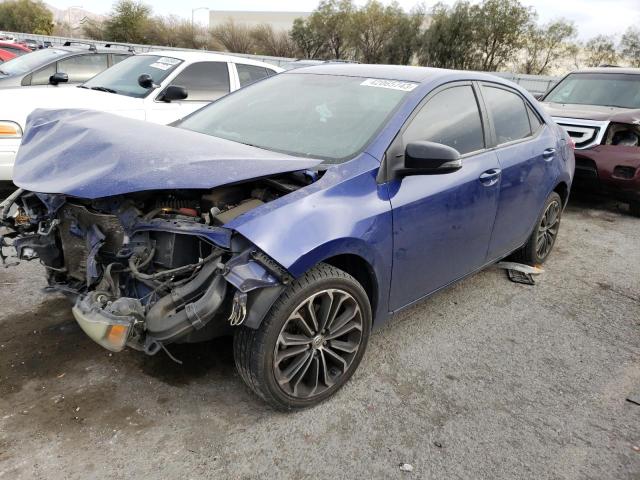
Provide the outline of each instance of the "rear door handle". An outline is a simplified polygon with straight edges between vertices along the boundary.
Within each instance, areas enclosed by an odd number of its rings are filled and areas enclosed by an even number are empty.
[[[547,161],[551,161],[555,157],[556,151],[556,149],[554,148],[549,148],[545,150],[544,149],[543,155],[542,153],[544,159]]]
[[[482,184],[488,187],[494,185],[499,181],[501,174],[501,170],[496,168],[485,171],[485,172],[480,175],[479,179]]]

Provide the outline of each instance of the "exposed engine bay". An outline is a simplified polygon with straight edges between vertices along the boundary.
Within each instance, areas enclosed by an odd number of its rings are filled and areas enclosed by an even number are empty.
[[[242,324],[257,327],[290,278],[284,269],[244,238],[224,226],[244,214],[314,182],[318,176],[317,172],[301,171],[205,190],[182,190],[146,191],[92,200],[18,190],[0,205],[0,223],[10,230],[0,240],[1,261],[6,266],[16,262],[5,253],[13,249],[18,260],[39,260],[46,270],[48,290],[65,293],[74,300],[73,314],[84,331],[99,344],[113,351],[121,351],[126,345],[153,355],[170,343],[202,341],[227,333],[231,327]]]

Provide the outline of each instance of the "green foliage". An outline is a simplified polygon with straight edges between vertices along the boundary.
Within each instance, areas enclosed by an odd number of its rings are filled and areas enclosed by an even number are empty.
[[[587,42],[584,48],[586,56],[586,65],[589,67],[595,67],[606,64],[615,64],[617,61],[617,55],[614,40],[612,37],[603,35],[598,35]]]
[[[153,24],[151,16],[152,8],[138,0],[119,0],[114,6],[109,19],[105,22],[104,31],[106,38],[111,41],[137,43],[147,43],[148,38]]]
[[[629,27],[622,37],[620,45],[621,54],[631,66],[640,68],[640,29],[636,27]]]
[[[290,32],[290,36],[298,50],[298,55],[308,59],[321,58],[326,50],[326,41],[322,33],[315,28],[315,23],[313,26],[308,19],[296,18],[294,22],[293,26]]]
[[[0,4],[0,30],[30,33],[35,34],[48,35],[52,34],[54,28],[53,17],[52,13],[41,0],[10,0]]]
[[[520,68],[523,73],[539,75],[547,74],[556,64],[560,59],[569,58],[574,54],[575,44],[571,41],[575,38],[577,31],[575,25],[571,22],[562,19],[558,19],[544,26],[539,26],[532,22],[529,26],[524,38],[524,43],[523,60]]]
[[[360,59],[365,63],[380,63],[387,48],[390,44],[400,20],[405,14],[396,2],[386,7],[377,0],[369,0],[365,6],[352,13],[352,24],[351,33],[349,37]]]
[[[308,19],[309,29],[324,40],[325,54],[327,58],[341,59],[346,57],[349,46],[348,42],[352,25],[352,18],[355,8],[351,0],[322,0],[317,8]]]

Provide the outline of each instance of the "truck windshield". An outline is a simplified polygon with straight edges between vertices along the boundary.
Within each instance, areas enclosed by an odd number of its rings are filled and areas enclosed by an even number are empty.
[[[4,63],[0,67],[0,75],[9,76],[21,75],[32,71],[52,62],[68,53],[67,51],[53,48],[49,48],[33,52],[23,56],[17,57]]]
[[[108,91],[112,91],[118,94],[139,98],[145,97],[154,89],[148,89],[141,87],[138,83],[139,75],[146,74],[150,75],[156,84],[160,84],[182,61],[178,59],[170,57],[149,55],[138,55],[129,57],[97,75],[81,86],[86,88],[101,89]]]
[[[300,74],[281,74],[251,85],[219,100],[193,114],[180,123],[179,127],[265,149],[300,156],[323,159],[328,163],[340,163],[354,156],[362,150],[382,127],[407,94],[416,87],[416,83],[365,78],[304,73]]]
[[[607,106],[634,109],[640,108],[640,75],[636,74],[610,73],[575,73],[567,76],[547,95],[544,101],[549,102],[569,104]]]

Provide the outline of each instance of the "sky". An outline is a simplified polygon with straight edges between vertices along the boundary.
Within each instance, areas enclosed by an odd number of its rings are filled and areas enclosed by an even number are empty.
[[[533,6],[538,13],[540,21],[543,23],[555,18],[562,17],[575,22],[578,28],[580,38],[584,40],[599,34],[613,35],[619,38],[629,25],[640,25],[640,0],[520,0],[523,4]],[[272,0],[268,2],[257,0],[218,0],[214,1],[196,0],[182,0],[178,3],[174,0],[146,0],[153,8],[155,13],[165,15],[174,14],[187,18],[191,17],[192,9],[200,7],[208,7],[214,10],[292,11],[312,11],[317,5],[319,0]],[[81,6],[85,9],[97,13],[106,14],[111,10],[112,0],[49,0],[48,3],[58,8],[65,9],[71,6]],[[196,21],[207,24],[208,15],[206,11],[200,10],[195,13]],[[398,0],[400,5],[408,11],[420,0]],[[435,4],[435,0],[423,1],[428,9]],[[364,4],[367,0],[356,0],[356,4]],[[446,3],[452,4],[454,0],[445,0]],[[391,0],[381,0],[387,5]]]

